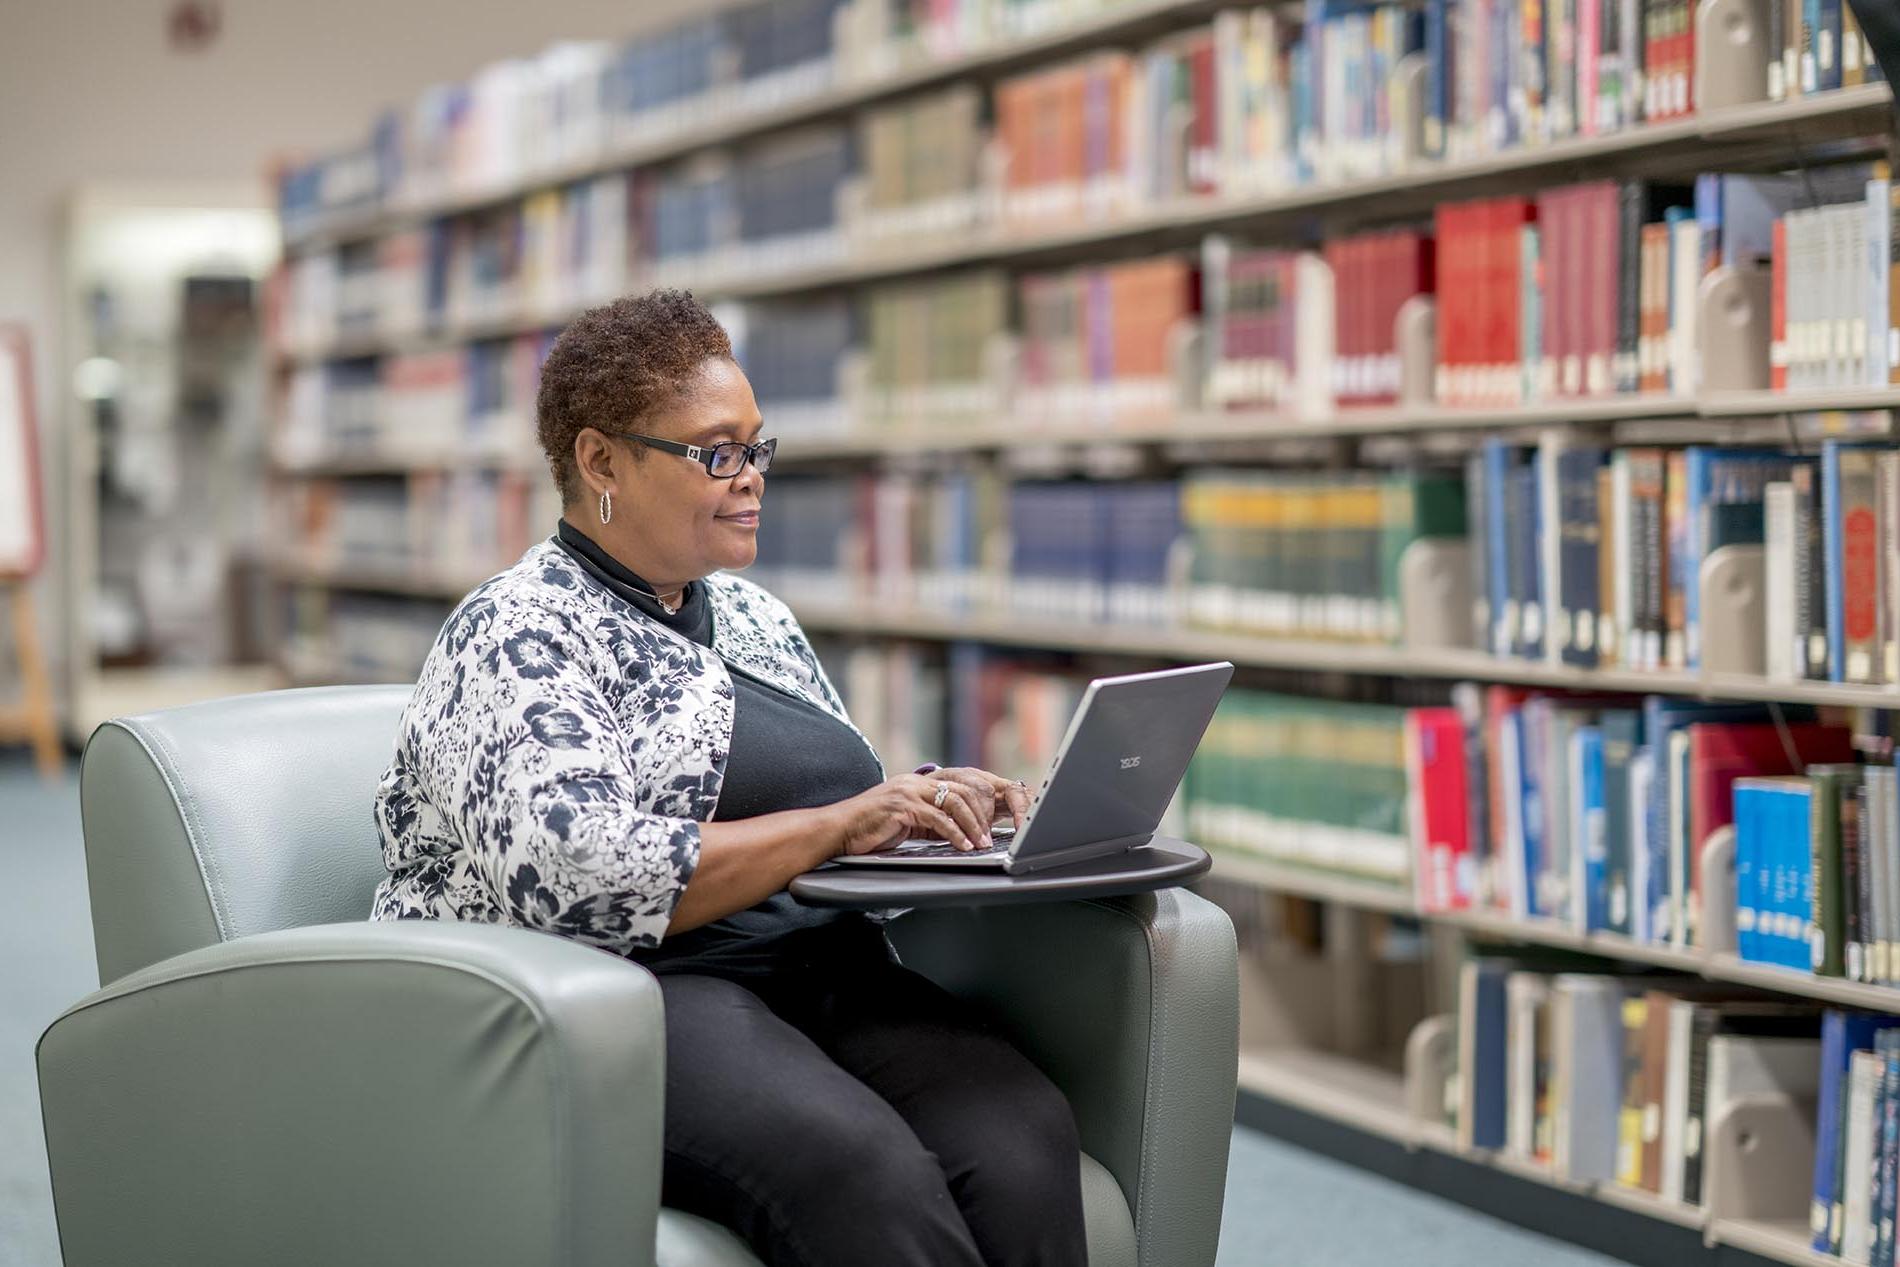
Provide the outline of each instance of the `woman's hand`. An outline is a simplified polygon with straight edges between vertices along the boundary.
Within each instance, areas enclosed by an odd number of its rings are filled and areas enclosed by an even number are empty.
[[[934,770],[926,777],[957,782],[969,788],[978,804],[988,804],[989,816],[985,823],[985,838],[990,824],[1005,814],[1009,814],[1016,829],[1021,830],[1032,797],[1024,782],[1005,779],[993,773],[975,767],[953,767]]]
[[[962,851],[989,845],[991,824],[999,808],[1008,808],[1019,827],[1029,799],[1025,787],[974,768],[955,768],[926,775],[902,774],[835,805],[839,818],[837,854],[866,854],[911,839],[945,839]]]

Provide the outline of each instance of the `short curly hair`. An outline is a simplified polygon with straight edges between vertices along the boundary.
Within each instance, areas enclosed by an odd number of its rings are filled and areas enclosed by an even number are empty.
[[[537,435],[565,504],[571,504],[582,492],[574,460],[574,439],[584,427],[612,430],[634,430],[654,409],[667,405],[684,393],[701,365],[710,358],[733,358],[730,337],[710,311],[685,289],[659,289],[638,297],[627,297],[587,310],[564,327],[541,366],[537,403]],[[635,461],[644,460],[644,446],[634,445]]]

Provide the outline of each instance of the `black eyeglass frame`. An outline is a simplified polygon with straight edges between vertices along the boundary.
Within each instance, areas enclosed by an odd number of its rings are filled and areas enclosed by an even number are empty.
[[[610,431],[604,433],[640,442],[658,450],[686,457],[703,466],[710,478],[732,479],[742,472],[749,461],[762,475],[768,471],[773,460],[778,442],[777,437],[762,439],[749,445],[734,441],[723,441],[711,446],[698,446],[636,433]],[[738,467],[729,474],[721,475],[713,470],[722,449],[743,449],[744,457]]]

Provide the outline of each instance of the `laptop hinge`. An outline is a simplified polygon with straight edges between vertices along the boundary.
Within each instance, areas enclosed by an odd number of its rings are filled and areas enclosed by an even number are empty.
[[[1093,858],[1111,855],[1147,844],[1155,836],[1152,831],[1078,845],[1055,851],[1039,852],[1026,856],[1018,855],[1012,856],[1008,869],[1013,875],[1068,865]]]

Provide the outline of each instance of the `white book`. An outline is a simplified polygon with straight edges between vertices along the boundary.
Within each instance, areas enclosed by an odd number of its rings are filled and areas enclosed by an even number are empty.
[[[1844,208],[1834,206],[1822,208],[1823,244],[1823,268],[1819,299],[1821,306],[1821,385],[1830,388],[1846,385],[1845,315],[1848,309],[1845,298],[1848,264],[1843,219]]]
[[[1541,973],[1521,971],[1510,973],[1506,981],[1507,1027],[1506,1151],[1527,1161],[1536,1158],[1536,1088],[1539,1053],[1538,1045],[1549,996],[1549,979]]]
[[[1685,1159],[1685,1137],[1689,1111],[1690,1061],[1695,1002],[1677,999],[1669,1004],[1667,1057],[1665,1073],[1659,1193],[1665,1201],[1680,1202],[1683,1198],[1683,1171]]]
[[[1671,391],[1677,395],[1693,395],[1698,388],[1697,307],[1702,271],[1701,228],[1693,218],[1684,218],[1671,227],[1671,323],[1669,353]]]
[[[1891,777],[1892,768],[1875,766],[1868,769],[1867,789],[1868,819],[1862,826],[1861,863],[1868,868],[1872,910],[1866,913],[1867,926],[1862,929],[1866,952],[1863,958],[1863,979],[1878,982],[1887,979],[1891,915],[1888,903],[1888,869],[1893,863],[1883,846],[1882,827],[1885,820],[1887,799],[1892,795]]]
[[[1793,681],[1801,676],[1794,661],[1796,638],[1794,620],[1796,607],[1793,545],[1795,504],[1793,484],[1782,481],[1768,484],[1764,491],[1765,568],[1764,581],[1766,668],[1768,679],[1776,681]]]
[[[1847,1130],[1842,1168],[1843,1214],[1840,1255],[1843,1262],[1858,1267],[1868,1267],[1873,1231],[1871,1181],[1876,1093],[1882,1079],[1883,1060],[1873,1052],[1862,1050],[1851,1053],[1849,1069]]]
[[[1667,903],[1669,914],[1669,941],[1677,948],[1686,949],[1688,945],[1687,897],[1690,889],[1688,871],[1690,853],[1685,816],[1677,810],[1686,803],[1688,792],[1682,778],[1690,743],[1688,727],[1680,727],[1670,732],[1664,758],[1666,767],[1657,781],[1657,789],[1666,789],[1668,850]]]
[[[1863,380],[1868,386],[1887,386],[1889,373],[1887,333],[1890,321],[1889,301],[1891,256],[1891,180],[1877,179],[1868,181],[1863,221],[1866,233],[1865,262],[1866,291],[1863,366]]]
[[[1552,984],[1553,1029],[1552,1052],[1553,1156],[1555,1174],[1573,1181],[1614,1181],[1624,1041],[1621,1014],[1624,992],[1618,978],[1585,974],[1561,974]]]
[[[1788,386],[1790,390],[1807,390],[1816,386],[1813,328],[1814,297],[1818,287],[1804,284],[1787,287],[1785,329],[1788,348]],[[1803,279],[1815,278],[1819,261],[1816,255],[1813,227],[1817,212],[1812,209],[1796,209],[1784,216],[1788,277]]]
[[[1634,609],[1633,578],[1630,563],[1634,532],[1632,518],[1631,480],[1627,452],[1618,449],[1612,456],[1611,474],[1612,494],[1612,554],[1613,600],[1615,607],[1616,643],[1624,667],[1637,667]]]
[[[1322,254],[1309,251],[1301,254],[1296,265],[1296,292],[1298,296],[1299,318],[1295,325],[1295,362],[1298,367],[1295,395],[1296,416],[1303,418],[1325,418],[1332,412],[1330,370],[1335,358],[1334,277]]]
[[[1885,971],[1883,980],[1890,982],[1900,979],[1900,779],[1891,768],[1876,767],[1873,771],[1882,790],[1880,813],[1876,821],[1877,840],[1874,847],[1884,860],[1882,869],[1884,900],[1884,912],[1881,935],[1884,946]]]

